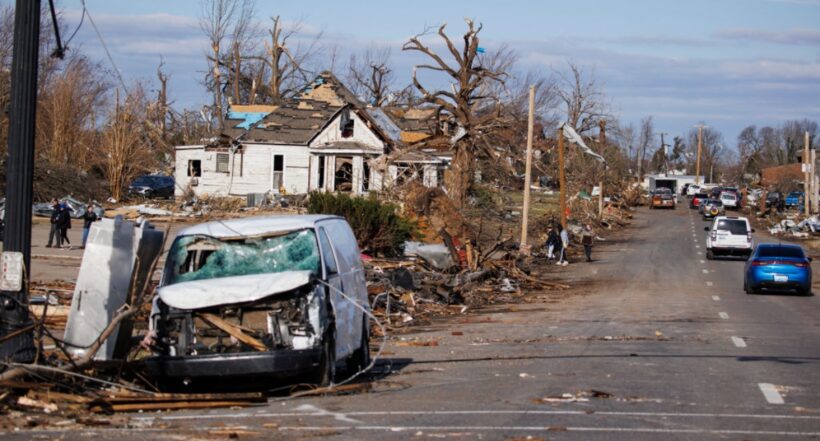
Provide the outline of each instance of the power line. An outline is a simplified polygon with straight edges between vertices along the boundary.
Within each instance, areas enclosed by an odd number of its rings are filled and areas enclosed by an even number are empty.
[[[128,95],[128,89],[122,77],[121,73],[113,59],[104,40],[91,15],[86,6],[85,0],[80,0],[83,7],[84,13],[89,19],[89,21],[94,29],[97,36],[116,74],[121,85],[126,93]]]

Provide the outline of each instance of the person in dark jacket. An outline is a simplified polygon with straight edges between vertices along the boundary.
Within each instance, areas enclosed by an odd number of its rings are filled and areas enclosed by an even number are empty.
[[[58,220],[60,212],[60,205],[56,199],[52,199],[51,202],[52,210],[50,218],[50,229],[49,233],[48,240],[46,247],[50,248],[55,241],[56,236],[56,248],[60,248],[62,244],[61,236],[58,224]]]
[[[547,239],[546,243],[547,247],[547,256],[549,262],[555,259],[555,253],[556,248],[560,248],[560,239],[557,231],[555,227],[551,227],[549,230]]]
[[[67,231],[71,228],[71,223],[70,208],[64,203],[60,205],[60,211],[58,217],[58,226],[60,233],[60,237],[62,241],[70,246],[70,241],[67,235]]]
[[[84,250],[86,243],[91,226],[98,218],[94,210],[94,206],[89,204],[86,208],[86,211],[83,216],[83,226],[82,247]]]
[[[590,224],[586,224],[582,233],[581,237],[582,243],[586,257],[587,262],[592,262],[591,256],[592,250],[594,243],[595,238],[595,234]]]

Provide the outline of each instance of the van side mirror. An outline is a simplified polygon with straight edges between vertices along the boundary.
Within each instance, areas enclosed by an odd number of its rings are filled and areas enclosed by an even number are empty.
[[[813,257],[807,257],[807,258],[809,262],[813,262]]]
[[[751,228],[751,232],[754,233],[757,231],[753,228],[752,230]]]
[[[710,227],[704,227],[704,231],[708,232],[709,230],[710,232]]]

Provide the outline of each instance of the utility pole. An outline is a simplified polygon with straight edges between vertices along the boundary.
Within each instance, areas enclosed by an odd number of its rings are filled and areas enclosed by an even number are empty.
[[[528,217],[530,202],[531,171],[532,163],[533,132],[534,124],[534,107],[535,87],[531,86],[529,92],[529,104],[528,129],[525,174],[524,191],[524,195],[522,211],[522,225],[521,238],[519,250],[521,254],[528,255],[530,254],[529,246],[527,242],[528,228]]]
[[[0,338],[5,339],[0,346],[0,362],[30,362],[34,360],[33,327],[29,318],[28,303],[28,279],[30,275],[31,247],[32,189],[34,165],[34,148],[40,20],[41,0],[16,0],[11,79],[11,99],[9,119],[4,248],[4,264],[6,253],[22,255],[22,260],[19,289],[0,291]],[[4,274],[3,286],[8,279],[8,275]]]
[[[664,137],[667,133],[660,133],[661,139],[661,148],[663,152],[664,156],[664,163],[665,173],[668,177],[669,173],[669,169],[668,154],[666,147],[668,147],[669,146],[665,144]]]
[[[696,168],[695,185],[700,185],[700,172],[702,151],[702,147],[703,127],[708,127],[701,124],[697,126],[698,130],[698,144],[697,153]]]
[[[598,210],[599,218],[603,219],[604,203],[604,190],[607,168],[606,161],[603,164],[603,169],[599,186],[599,193]],[[603,158],[606,148],[606,121],[602,119],[599,123],[599,134],[600,153]]]
[[[804,195],[803,200],[805,213],[806,217],[811,216],[811,211],[810,196],[812,191],[812,187],[811,183],[812,179],[812,167],[809,140],[809,133],[807,130],[804,135],[804,153],[803,158],[805,174],[804,175]]]
[[[559,188],[559,199],[560,221],[563,228],[567,228],[566,199],[565,165],[564,150],[564,137],[563,124],[558,128],[557,139],[558,144]]]

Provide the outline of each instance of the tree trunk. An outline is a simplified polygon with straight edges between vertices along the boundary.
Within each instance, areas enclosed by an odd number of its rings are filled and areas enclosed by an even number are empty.
[[[466,199],[472,186],[474,178],[474,159],[469,151],[469,147],[464,140],[458,142],[454,148],[454,154],[450,169],[445,175],[445,179],[448,192],[451,199],[458,208],[464,208]]]

